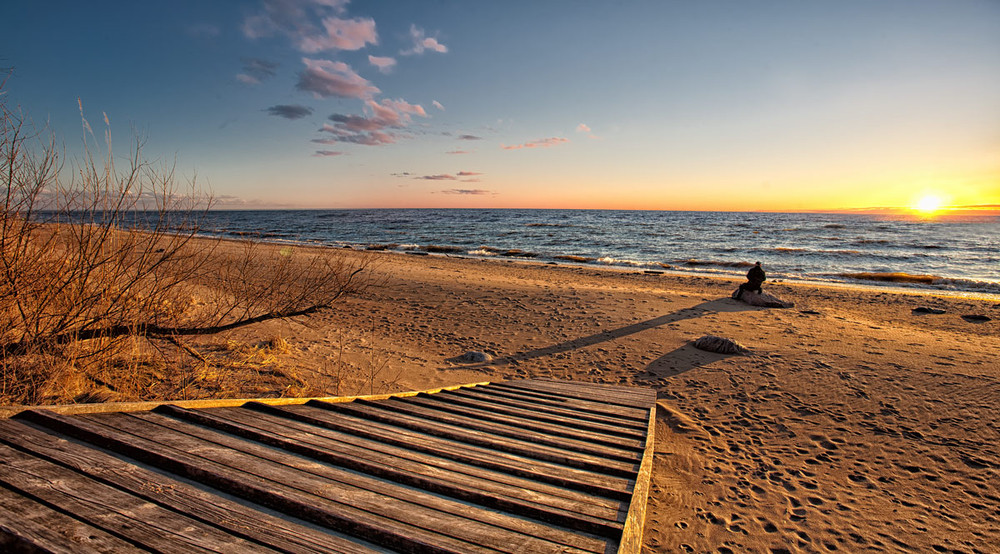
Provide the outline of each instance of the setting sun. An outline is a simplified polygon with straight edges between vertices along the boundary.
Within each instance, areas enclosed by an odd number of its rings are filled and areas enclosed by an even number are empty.
[[[932,194],[922,196],[914,205],[913,209],[920,212],[927,213],[933,213],[939,211],[942,206],[942,201],[940,197]]]

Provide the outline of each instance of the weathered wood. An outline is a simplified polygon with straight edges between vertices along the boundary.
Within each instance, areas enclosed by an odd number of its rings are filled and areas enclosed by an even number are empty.
[[[127,542],[65,514],[51,509],[28,496],[0,487],[0,551],[11,554],[30,553],[51,553],[55,554],[140,552],[141,550]]]
[[[646,446],[640,466],[640,470],[636,477],[632,498],[619,545],[618,554],[639,554],[642,549],[642,538],[646,512],[647,502],[652,475],[653,466],[656,413],[656,407],[654,403],[650,410]]]
[[[590,498],[572,500],[490,480],[503,474],[489,474],[470,466],[464,468],[478,473],[476,477],[454,471],[443,470],[431,465],[364,448],[366,440],[352,437],[354,444],[329,439],[322,434],[326,429],[314,428],[304,433],[291,419],[276,423],[274,416],[237,409],[204,411],[174,410],[160,407],[159,412],[274,447],[377,477],[435,493],[574,529],[614,538],[620,536],[626,509],[595,506]],[[537,483],[521,481],[522,485],[538,488]],[[196,436],[205,437],[206,433],[188,431]]]
[[[184,426],[197,433],[198,427],[156,414],[146,414],[142,418],[127,414],[104,414],[88,417],[117,430],[137,436],[154,436],[156,441],[181,451],[193,453],[203,460],[216,463],[241,472],[367,512],[387,521],[396,521],[446,537],[492,549],[514,546],[520,550],[534,552],[591,551],[603,550],[605,543],[528,522],[409,488],[389,486],[385,481],[316,462],[275,449],[261,448],[256,445],[215,431],[211,441],[184,433]],[[586,547],[553,542],[564,538],[579,543],[589,543]],[[252,450],[253,454],[245,453],[243,449]]]
[[[577,429],[571,429],[561,425],[552,424],[513,415],[509,413],[503,414],[471,407],[467,405],[439,400],[436,395],[418,395],[412,397],[392,399],[394,403],[419,406],[430,410],[464,416],[480,421],[505,424],[514,429],[521,429],[538,432],[552,437],[564,437],[579,442],[611,447],[638,454],[644,449],[642,441]]]
[[[639,549],[651,466],[655,392],[612,385],[532,380],[365,397],[314,399],[273,399],[239,405],[233,400],[184,402],[183,408],[155,403],[55,407],[64,415],[43,410],[27,411],[8,421],[1,417],[12,410],[0,407],[0,551],[256,551],[360,553],[387,550],[405,552],[551,552],[632,553]]]
[[[460,554],[467,552],[489,552],[485,547],[452,539],[409,525],[379,517],[347,504],[336,502],[220,464],[181,451],[134,435],[126,435],[98,423],[38,410],[23,412],[17,416],[81,440],[89,442],[159,468],[205,484],[238,497],[346,534],[361,537],[376,544],[396,550]]]
[[[465,390],[453,391],[449,394],[486,400],[491,402],[531,409],[538,412],[572,418],[576,420],[602,424],[608,427],[631,431],[634,436],[641,436],[645,428],[644,424],[634,419],[628,419],[615,416],[581,412],[570,408],[547,405],[520,398],[514,398],[489,392],[484,389],[479,390],[469,389]]]
[[[153,472],[85,445],[66,440],[13,420],[2,420],[0,424],[0,435],[3,441],[33,455],[58,463],[109,485],[115,486],[136,496],[164,506],[190,517],[226,530],[232,534],[254,542],[287,551],[304,552],[340,552],[346,554],[362,554],[372,552],[370,548],[349,539],[279,518],[172,478],[162,473]]]
[[[500,413],[508,413],[530,419],[567,426],[572,429],[579,429],[636,440],[644,440],[644,435],[640,430],[615,423],[597,422],[581,418],[575,418],[571,412],[564,411],[560,413],[551,410],[535,409],[531,403],[513,401],[484,395],[464,394],[458,390],[440,394],[439,400],[447,402],[456,402],[468,406]]]
[[[0,476],[0,480],[6,487],[55,506],[92,526],[136,544],[147,546],[161,552],[230,552],[235,553],[252,551],[273,552],[273,550],[251,543],[167,510],[162,507],[103,484],[70,470],[0,444],[0,456],[4,461],[4,471]]]
[[[621,500],[630,500],[632,484],[630,480],[586,471],[464,444],[370,421],[363,420],[325,410],[318,413],[310,408],[323,405],[323,403],[310,404],[306,406],[276,407],[248,403],[246,407],[272,413],[287,413],[290,417],[362,437],[371,438],[400,447],[527,478],[541,481],[578,491],[602,495]]]
[[[565,381],[556,381],[541,379],[534,379],[530,380],[508,381],[503,383],[504,386],[520,388],[535,391],[543,390],[573,398],[584,399],[600,398],[603,402],[642,409],[648,408],[651,403],[655,403],[656,393],[649,389],[628,389],[611,385],[591,383],[581,383]]]
[[[591,455],[532,443],[522,440],[495,436],[473,429],[433,422],[404,414],[387,412],[369,404],[352,403],[348,404],[328,404],[327,409],[367,420],[407,429],[421,433],[511,454],[589,471],[628,478],[634,475],[638,469],[635,461],[630,462],[621,462],[599,458]]]
[[[197,426],[159,413],[134,416],[205,441],[212,441],[226,448],[297,469],[328,481],[324,486],[330,490],[341,485],[352,494],[363,497],[367,491],[389,501],[381,507],[388,512],[395,505],[394,500],[399,500],[403,510],[418,510],[422,507],[444,513],[437,521],[443,526],[449,523],[448,514],[486,524],[501,530],[507,530],[587,550],[597,550],[606,547],[606,539],[597,540],[536,523],[530,519],[514,518],[494,510],[485,509],[476,503],[464,502],[438,494],[429,494],[424,486],[404,487],[384,476],[391,471],[384,466],[378,467],[373,464],[365,464],[303,445],[296,447],[294,442],[273,434],[255,431],[247,426],[228,424],[214,417],[211,423],[226,427],[226,435],[200,424],[209,422],[203,419]],[[621,535],[621,525],[609,522],[601,531],[611,539]],[[404,520],[415,515],[404,511],[399,514],[382,514]],[[416,485],[434,486],[432,481],[423,480]],[[189,413],[193,416],[210,416],[206,414]],[[381,474],[377,475],[364,470],[369,469]],[[399,471],[392,476],[404,477]],[[308,456],[310,460],[303,460],[301,456]],[[291,447],[289,454],[284,447]]]
[[[599,445],[562,436],[555,436],[509,424],[505,425],[420,406],[409,403],[390,401],[363,403],[381,411],[398,413],[426,420],[478,431],[491,435],[519,439],[525,442],[577,452],[610,460],[634,464],[641,459],[641,452]]]
[[[647,419],[649,408],[638,408],[630,406],[623,406],[607,400],[603,395],[593,393],[586,398],[582,398],[558,393],[542,388],[529,388],[517,386],[510,386],[500,383],[490,387],[481,388],[479,392],[486,392],[541,403],[539,404],[560,406],[595,414],[615,416],[634,421],[643,422]]]

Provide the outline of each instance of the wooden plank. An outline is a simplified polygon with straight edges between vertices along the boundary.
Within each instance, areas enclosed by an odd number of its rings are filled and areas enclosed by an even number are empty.
[[[599,391],[609,394],[616,394],[624,397],[636,399],[639,402],[645,403],[656,400],[656,390],[648,388],[592,382],[561,380],[556,380],[549,378],[536,378],[508,382],[544,383],[554,385],[563,385],[585,391]],[[639,404],[640,407],[646,404]]]
[[[550,436],[567,438],[580,442],[608,446],[630,452],[639,453],[643,451],[643,442],[616,436],[610,436],[594,432],[576,429],[570,429],[565,426],[552,424],[513,415],[509,413],[501,414],[470,407],[466,405],[438,400],[437,396],[419,395],[411,397],[394,399],[394,403],[420,406],[438,411],[451,413],[480,421],[486,421],[498,423],[508,423],[512,426],[542,433]]]
[[[23,411],[34,410],[44,410],[64,415],[79,415],[88,414],[150,411],[161,405],[175,405],[190,409],[203,409],[221,407],[238,407],[248,402],[253,401],[274,405],[303,404],[313,398],[282,397],[278,398],[212,399],[128,402],[57,405],[29,406],[18,405],[0,406],[0,419],[8,419]],[[488,381],[442,387],[420,391],[408,391],[374,395],[319,397],[315,399],[331,402],[348,402],[358,399],[378,400],[395,397],[403,397],[421,394],[432,394],[446,390],[489,385]]]
[[[0,435],[3,441],[33,455],[58,463],[106,484],[117,487],[143,499],[160,504],[187,516],[212,525],[245,539],[286,551],[303,552],[338,552],[346,554],[362,554],[374,551],[353,540],[274,516],[158,473],[127,462],[96,449],[58,437],[17,421],[0,419]]]
[[[385,424],[488,449],[589,471],[627,478],[633,477],[639,468],[635,462],[621,462],[599,458],[595,456],[552,447],[544,446],[517,439],[499,437],[486,433],[453,425],[438,423],[396,412],[386,411],[370,404],[361,404],[356,402],[345,404],[328,404],[328,409],[360,418]]]
[[[422,509],[437,514],[442,526],[448,524],[448,518],[437,512],[478,522],[495,528],[494,534],[503,535],[496,530],[506,530],[590,551],[603,551],[607,544],[607,539],[596,539],[529,520],[508,515],[467,502],[462,502],[426,492],[427,488],[416,486],[402,486],[379,475],[374,475],[364,470],[379,469],[372,465],[365,466],[354,460],[286,439],[274,434],[257,432],[243,425],[228,424],[203,411],[187,411],[178,408],[174,415],[189,416],[183,420],[171,418],[164,414],[167,408],[158,408],[157,413],[133,414],[138,418],[204,441],[208,441],[253,457],[290,467],[342,485],[356,496],[360,494],[354,488],[373,493],[390,501],[397,500],[405,504],[404,509]],[[621,526],[609,521],[602,530],[607,537],[617,539],[621,533]],[[225,434],[206,425],[213,424],[224,427]],[[341,467],[341,462],[350,466],[347,471]],[[418,485],[435,485],[429,480]],[[191,425],[190,420],[198,421],[198,425]],[[395,518],[413,516],[409,513]],[[311,458],[304,461],[302,455]],[[386,511],[391,506],[382,506]],[[487,528],[480,526],[479,532]],[[254,473],[261,474],[259,469]]]
[[[43,552],[57,554],[76,554],[134,552],[144,552],[133,545],[106,532],[47,507],[36,500],[0,486],[0,551],[11,554]]]
[[[315,410],[314,405],[277,407],[248,403],[246,407],[270,413],[288,413],[287,417],[297,418],[302,421],[362,437],[376,440],[418,452],[422,452],[485,468],[564,487],[573,490],[606,496],[615,499],[630,501],[632,482],[621,478],[593,473],[536,460],[532,460],[509,454],[496,452],[421,434],[324,410]]]
[[[201,552],[275,552],[265,547],[253,544],[119,490],[100,483],[66,468],[21,452],[0,444],[0,457],[4,462],[0,478],[6,487],[44,502],[86,523],[147,549],[168,553]]]
[[[647,444],[636,480],[630,505],[623,532],[619,544],[618,554],[637,554],[641,552],[643,543],[642,539],[644,524],[646,517],[646,509],[654,462],[654,446],[656,415],[656,404],[650,408],[648,427]]]
[[[562,436],[554,436],[509,422],[501,423],[486,421],[441,410],[393,400],[368,404],[378,409],[404,414],[422,419],[461,427],[487,433],[498,436],[518,439],[528,442],[582,453],[606,459],[635,464],[641,458],[641,451],[630,450],[599,445]]]
[[[442,393],[434,396],[436,402],[448,403],[468,408],[536,421],[545,424],[558,426],[571,431],[579,431],[601,435],[609,439],[620,439],[635,443],[644,444],[644,437],[635,430],[578,420],[564,416],[551,414],[505,403],[491,402],[489,398],[471,398],[459,395]]]
[[[573,418],[574,420],[598,423],[615,428],[631,430],[633,434],[641,436],[646,425],[633,419],[627,419],[611,415],[603,415],[583,412],[569,408],[565,408],[517,398],[513,398],[500,394],[489,392],[484,388],[477,390],[473,389],[454,391],[449,394],[482,399],[488,399],[493,402],[503,403],[533,409],[531,410]]]
[[[285,417],[291,414],[267,413],[246,409],[231,408],[213,410],[213,414],[244,424],[265,421],[271,417],[276,426],[301,431],[325,439],[323,446],[327,448],[341,448],[356,447],[360,450],[351,450],[349,454],[377,461],[390,460],[417,473],[425,471],[431,476],[452,475],[460,479],[470,478],[472,483],[485,490],[503,490],[507,495],[520,497],[517,492],[524,492],[523,498],[561,508],[609,520],[624,521],[624,516],[616,517],[608,513],[625,513],[628,507],[621,501],[548,484],[541,481],[522,478],[510,474],[456,461],[424,452],[420,452],[322,426],[321,422],[316,424],[309,423],[309,417],[302,415],[302,419]]]
[[[364,537],[368,541],[394,550],[460,554],[471,552],[490,552],[487,548],[431,533],[423,529],[392,520],[381,518],[347,504],[333,501],[198,457],[144,438],[122,433],[99,423],[39,410],[23,412],[16,416],[84,441],[106,448],[164,470],[205,484],[230,494],[270,508],[352,536]]]
[[[471,391],[455,391],[441,394],[441,400],[449,401],[454,398],[462,398],[467,400],[476,401],[473,405],[486,409],[516,409],[518,415],[551,422],[555,422],[577,428],[599,432],[609,435],[620,436],[637,440],[644,440],[644,433],[633,425],[625,425],[617,421],[600,421],[590,417],[579,417],[574,411],[541,408],[530,402],[526,402],[500,398]]]
[[[128,414],[105,414],[86,417],[119,431],[140,437],[155,436],[156,441],[183,452],[191,453],[204,460],[218,464],[367,512],[386,520],[392,520],[457,540],[497,550],[507,548],[529,552],[604,551],[606,541],[587,540],[587,537],[490,511],[465,503],[450,500],[407,487],[394,486],[384,481],[309,460],[300,456],[257,446],[247,441],[216,432],[210,441],[184,432],[183,427],[197,433],[202,428],[157,414],[147,413],[138,417]],[[593,545],[586,548],[554,541],[559,539]],[[254,450],[254,454],[244,453],[243,448]],[[549,535],[542,539],[539,534]]]
[[[640,409],[644,409],[655,403],[656,395],[655,391],[651,389],[630,389],[610,388],[606,385],[591,383],[582,383],[563,381],[554,381],[538,379],[531,380],[508,381],[501,384],[512,387],[535,391],[545,390],[565,396],[580,399],[592,399],[599,398],[602,402]]]
[[[536,482],[509,479],[506,475],[470,466],[463,467],[469,474],[451,470],[456,464],[445,459],[437,460],[446,469],[399,456],[408,452],[385,444],[382,448],[370,449],[373,442],[276,416],[236,408],[193,411],[158,408],[158,412],[188,420],[238,436],[353,470],[462,500],[583,531],[614,538],[619,537],[627,510],[622,509],[619,503],[596,504],[604,499],[580,495],[572,499],[532,490],[545,487]],[[493,480],[506,477],[508,482]]]
[[[592,413],[615,416],[634,421],[645,422],[650,408],[639,408],[628,406],[624,406],[606,401],[599,394],[592,394],[585,398],[579,398],[539,388],[526,388],[500,383],[489,387],[484,387],[476,390],[523,399],[530,400],[549,405],[561,406]]]

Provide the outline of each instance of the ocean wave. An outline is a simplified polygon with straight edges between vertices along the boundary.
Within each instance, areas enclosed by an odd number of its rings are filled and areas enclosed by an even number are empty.
[[[609,265],[618,265],[640,267],[647,264],[642,262],[634,260],[624,259],[620,259],[606,256],[606,257],[597,258],[597,262],[602,264]]]
[[[778,252],[792,253],[799,252],[809,252],[809,249],[802,248],[782,247],[777,247],[773,249]]]
[[[823,228],[830,229],[844,229],[845,225],[841,224],[831,223],[832,224],[827,224],[823,226]]]
[[[426,245],[420,248],[429,253],[458,253],[466,251],[464,248],[456,246],[430,245]]]
[[[570,224],[556,223],[527,223],[523,225],[526,227],[541,227],[564,228],[570,228],[577,227],[577,225]]]
[[[850,279],[883,282],[904,283],[935,284],[936,281],[941,281],[941,277],[933,275],[911,274],[903,272],[861,272],[857,273],[841,273],[836,276]]]
[[[469,251],[468,254],[475,256],[496,256],[497,254],[496,249],[488,248],[485,247]]]
[[[583,256],[571,255],[555,255],[553,259],[573,262],[576,263],[588,263],[592,262],[596,260],[596,258]]]
[[[690,266],[711,266],[737,268],[752,267],[755,265],[753,262],[739,261],[700,260],[698,259],[684,259],[680,260],[675,260],[675,263]]]

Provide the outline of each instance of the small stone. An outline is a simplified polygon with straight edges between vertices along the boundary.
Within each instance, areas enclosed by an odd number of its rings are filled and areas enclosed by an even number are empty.
[[[941,309],[924,306],[913,308],[912,313],[915,314],[936,314],[938,315],[946,313],[945,310]]]
[[[460,361],[471,363],[482,363],[491,362],[493,358],[490,354],[479,351],[468,351],[460,356]]]
[[[991,318],[987,316],[974,314],[968,315],[962,315],[961,317],[966,321],[976,323],[981,323],[991,321]]]
[[[738,354],[742,355],[750,353],[749,349],[737,342],[729,339],[712,335],[706,335],[694,341],[693,346],[698,349],[710,352],[725,354]]]

